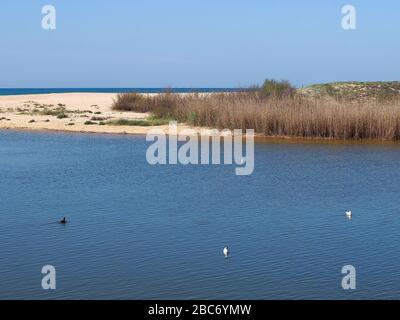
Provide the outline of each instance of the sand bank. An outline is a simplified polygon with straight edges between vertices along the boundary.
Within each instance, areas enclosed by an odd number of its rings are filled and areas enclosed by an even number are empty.
[[[147,113],[125,112],[115,111],[111,109],[116,94],[110,93],[57,93],[55,94],[15,95],[16,96],[0,96],[0,129],[48,130],[76,132],[101,133],[124,134],[145,134],[154,127],[150,126],[119,126],[106,124],[109,121],[121,119],[136,120],[145,119],[151,116]],[[168,129],[168,125],[163,125],[156,128]],[[184,125],[179,125],[179,130],[189,127]],[[201,128],[192,128],[199,132]],[[92,121],[92,125],[87,123]]]

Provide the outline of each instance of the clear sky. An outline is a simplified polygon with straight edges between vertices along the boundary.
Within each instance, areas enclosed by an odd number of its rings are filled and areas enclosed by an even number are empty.
[[[109,1],[45,0],[0,0],[0,87],[232,87],[259,84],[266,78],[286,79],[298,86],[314,83],[347,80],[400,80],[400,0],[241,0],[203,0],[199,1],[179,0],[119,0]],[[357,29],[345,31],[341,28],[342,6],[351,3],[357,10]],[[54,5],[57,11],[56,30],[43,30],[41,26],[42,15],[41,10],[45,4]]]

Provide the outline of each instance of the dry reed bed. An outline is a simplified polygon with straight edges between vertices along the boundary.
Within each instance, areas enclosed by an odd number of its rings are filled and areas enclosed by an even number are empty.
[[[168,93],[152,96],[145,96],[133,93],[119,95],[114,105],[114,109],[153,113],[158,118],[172,118],[196,126],[236,129],[254,129],[256,133],[268,136],[279,136],[313,138],[400,140],[400,100],[393,100],[385,102],[379,101],[339,101],[331,99],[302,97],[298,95],[290,96],[272,96],[266,97],[256,92],[240,92],[236,93],[216,94],[188,94],[184,95]]]

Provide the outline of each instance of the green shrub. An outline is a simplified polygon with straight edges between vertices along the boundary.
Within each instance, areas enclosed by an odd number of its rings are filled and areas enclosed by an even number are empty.
[[[264,83],[261,88],[261,93],[266,96],[268,97],[272,96],[280,98],[285,97],[291,97],[295,95],[296,90],[288,81],[284,80],[279,81],[272,79],[267,79]]]
[[[105,119],[107,118],[94,116],[90,119],[93,121],[104,121],[108,119]]]
[[[60,119],[68,118],[68,116],[63,112],[61,112],[57,114],[57,118]]]

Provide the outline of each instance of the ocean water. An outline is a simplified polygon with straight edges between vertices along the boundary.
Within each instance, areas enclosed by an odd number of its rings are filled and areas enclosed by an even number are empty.
[[[400,166],[400,150],[398,145],[257,143],[255,147],[255,172],[250,176],[235,176],[232,165],[209,166],[205,165],[187,166],[177,165],[151,166],[146,162],[145,153],[149,144],[143,137],[104,135],[0,131],[0,299],[362,299],[400,299]],[[356,268],[357,290],[347,292],[341,288],[342,267],[349,264]],[[56,267],[57,290],[43,291],[41,268],[49,264]],[[232,248],[230,257],[225,259],[221,251],[226,244]],[[352,220],[345,219],[344,211],[351,208],[354,216]],[[65,225],[57,223],[64,215],[71,221]]]
[[[161,93],[166,91],[167,89],[163,88],[0,88],[0,95],[21,95],[38,94],[61,93],[74,93],[78,92],[87,93],[124,93],[128,92],[149,93]],[[167,91],[178,93],[190,93],[195,92],[199,93],[218,92],[231,92],[236,91],[239,89],[231,88],[172,88]]]

